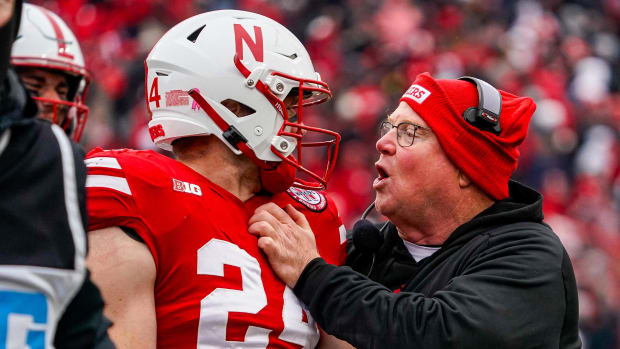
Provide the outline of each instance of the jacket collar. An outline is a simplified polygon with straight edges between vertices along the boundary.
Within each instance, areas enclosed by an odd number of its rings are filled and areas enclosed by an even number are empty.
[[[517,222],[542,222],[544,217],[542,209],[542,204],[543,200],[542,195],[535,190],[511,179],[509,183],[509,198],[496,202],[488,208],[480,213],[471,220],[458,227],[444,243],[446,245],[464,238],[468,240],[471,238],[470,234],[477,234],[480,228],[486,228],[499,225],[504,225]]]

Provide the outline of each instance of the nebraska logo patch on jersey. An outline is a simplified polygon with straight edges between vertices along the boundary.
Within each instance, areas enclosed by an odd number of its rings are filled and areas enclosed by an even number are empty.
[[[410,86],[410,87],[405,93],[402,98],[408,98],[413,100],[420,104],[422,104],[422,102],[432,94],[428,90],[421,86],[416,84],[414,84]]]
[[[172,178],[173,186],[173,190],[186,193],[193,194],[198,196],[202,196],[202,192],[200,187],[198,185],[189,183],[187,182]]]
[[[285,192],[294,199],[302,204],[312,211],[321,211],[325,209],[327,205],[327,201],[324,195],[315,191],[298,188],[294,187],[291,187]]]

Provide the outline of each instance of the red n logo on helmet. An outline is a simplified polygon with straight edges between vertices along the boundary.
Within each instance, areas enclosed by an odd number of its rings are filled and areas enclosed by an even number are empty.
[[[250,50],[256,61],[263,62],[263,41],[262,30],[259,26],[254,26],[254,31],[255,41],[251,38],[248,32],[239,24],[234,24],[235,43],[236,53],[239,59],[242,60],[243,58],[243,42],[245,42],[247,46]]]

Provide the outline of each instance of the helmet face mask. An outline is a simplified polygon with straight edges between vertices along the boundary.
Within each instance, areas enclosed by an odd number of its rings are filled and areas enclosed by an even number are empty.
[[[178,138],[202,135],[215,135],[236,154],[243,154],[254,161],[261,169],[271,170],[284,164],[292,166],[311,177],[314,182],[296,181],[303,188],[323,189],[334,167],[340,137],[337,133],[304,124],[304,108],[325,101],[331,97],[331,91],[314,70],[309,55],[296,37],[280,24],[263,16],[243,11],[223,10],[197,15],[178,24],[162,37],[145,61],[147,106],[153,118],[149,124],[152,140],[162,148],[171,151],[171,143]],[[303,165],[303,147],[327,147],[330,160],[322,174],[316,174]],[[229,110],[222,102],[230,100],[234,101],[255,112],[240,117]],[[328,141],[305,143],[302,138],[309,133],[320,133],[329,137]]]
[[[276,135],[296,143],[295,151],[287,156],[284,155],[283,149],[276,144],[272,144],[271,151],[287,164],[295,167],[312,180],[310,181],[295,177],[295,185],[302,188],[311,189],[321,189],[326,187],[326,183],[334,168],[340,139],[340,135],[336,132],[315,127],[304,124],[303,111],[305,107],[325,102],[331,97],[331,92],[325,83],[318,81],[299,81],[299,86],[292,89],[284,101],[278,101],[283,111],[284,122]],[[326,147],[326,163],[321,175],[314,172],[303,165],[304,149]],[[308,138],[315,136],[322,139],[311,142],[304,142],[304,135]],[[295,113],[294,118],[289,115],[291,108]],[[274,76],[286,76],[276,72]],[[290,104],[286,103],[287,99],[291,99]]]
[[[22,77],[22,73],[41,70],[66,76],[69,91],[67,100],[60,98],[48,98],[32,95],[42,112],[41,116],[61,126],[69,136],[78,142],[82,134],[88,114],[88,108],[84,103],[90,78],[84,64],[83,56],[78,42],[75,36],[63,20],[53,13],[41,7],[30,4],[23,4],[22,13],[22,18],[17,38],[13,45],[11,55],[11,62],[17,69],[18,74]],[[48,116],[45,110],[49,110],[52,114]]]
[[[79,141],[84,129],[89,109],[81,103],[64,101],[64,100],[46,98],[31,96],[38,105],[50,106],[50,117],[43,117],[58,125],[70,136],[77,142]]]

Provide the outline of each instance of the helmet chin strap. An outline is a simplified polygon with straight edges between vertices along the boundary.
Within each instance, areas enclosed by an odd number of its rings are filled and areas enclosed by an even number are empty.
[[[263,190],[273,194],[284,192],[294,184],[296,175],[296,168],[285,162],[280,162],[274,169],[260,168],[260,176],[261,186]]]
[[[225,139],[234,147],[240,151],[258,165],[259,169],[261,186],[263,190],[273,194],[282,192],[288,189],[293,183],[295,179],[296,168],[283,161],[278,163],[277,162],[269,163],[256,157],[255,153],[246,144],[247,140],[231,125],[228,125],[224,120],[209,104],[195,88],[187,92],[198,104],[222,131]]]
[[[336,138],[333,142],[318,142],[312,146],[316,146],[324,144],[329,146],[334,145],[336,154],[332,161],[331,156],[326,169],[325,178],[322,178],[296,162],[293,156],[285,156],[272,146],[272,152],[283,160],[279,163],[263,161],[257,158],[255,154],[246,144],[247,140],[233,125],[228,125],[223,119],[205,100],[197,89],[193,89],[187,92],[202,108],[222,131],[225,139],[234,147],[239,150],[259,166],[261,183],[263,190],[273,193],[283,192],[294,184],[304,189],[323,190],[326,186],[327,181],[334,169],[340,135],[332,131],[327,132],[316,128],[303,125],[295,125],[295,127],[311,131],[324,132]],[[269,87],[260,80],[254,82],[256,89],[263,94],[266,98],[281,115],[286,115],[284,103],[269,91]],[[243,64],[237,55],[234,55],[234,64],[242,75],[247,78],[252,73]],[[297,168],[311,177],[317,182],[306,182],[295,177]],[[291,137],[300,138],[299,134],[283,133]],[[298,151],[299,159],[301,159],[301,152],[299,147]],[[300,85],[300,101],[302,91]],[[285,123],[284,127],[287,122],[285,117]]]

